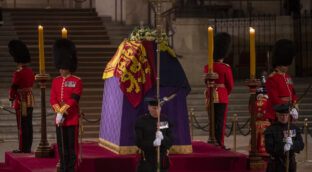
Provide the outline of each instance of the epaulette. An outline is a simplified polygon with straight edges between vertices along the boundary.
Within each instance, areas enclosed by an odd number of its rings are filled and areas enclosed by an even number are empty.
[[[72,76],[74,77],[81,80],[81,78],[77,76],[73,75]]]
[[[18,72],[22,70],[23,68],[24,67],[19,67],[15,70]]]
[[[230,67],[230,65],[226,63],[221,63],[228,67]]]
[[[276,73],[276,71],[273,71],[269,76],[269,77],[273,77]]]

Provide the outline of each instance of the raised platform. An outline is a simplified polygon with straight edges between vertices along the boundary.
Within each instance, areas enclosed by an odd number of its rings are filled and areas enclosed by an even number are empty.
[[[247,172],[246,168],[247,166],[247,156],[243,154],[227,151],[203,142],[192,142],[193,150],[192,154],[170,154],[171,166],[169,172],[241,172]],[[99,172],[104,170],[110,172],[121,172],[125,171],[130,172],[135,172],[136,163],[139,157],[135,155],[118,155],[108,150],[101,147],[95,142],[91,142],[89,143],[83,143],[82,148],[82,162],[80,165],[80,172]],[[51,158],[35,158],[34,153],[24,154],[16,154],[9,152],[5,152],[5,163],[0,165],[0,172],[52,172],[56,172],[57,157]],[[264,172],[265,170],[260,171]]]

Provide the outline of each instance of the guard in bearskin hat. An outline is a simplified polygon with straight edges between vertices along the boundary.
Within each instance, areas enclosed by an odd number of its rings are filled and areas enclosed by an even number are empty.
[[[286,73],[288,71],[288,67],[292,64],[292,61],[295,56],[296,52],[295,47],[292,41],[286,39],[282,39],[276,42],[273,48],[272,57],[272,65],[274,70],[269,76],[266,83],[266,88],[268,96],[267,109],[268,107],[268,116],[273,123],[276,116],[273,107],[279,104],[286,103],[291,103],[296,105],[297,97],[294,87],[292,79],[290,75]],[[290,113],[294,119],[298,119],[298,113],[296,108],[292,108]],[[294,106],[297,107],[299,106]]]
[[[50,103],[55,113],[56,113],[55,120],[57,139],[58,150],[60,159],[60,171],[76,171],[78,167],[78,137],[79,113],[79,101],[82,94],[82,79],[72,74],[77,70],[77,61],[76,50],[75,46],[73,42],[67,39],[59,39],[54,43],[53,48],[53,54],[55,67],[59,70],[60,76],[53,79],[51,92],[50,97]]]
[[[31,61],[29,52],[27,47],[22,41],[18,40],[11,40],[8,45],[9,52],[12,57],[17,64],[17,69],[14,73],[13,78],[12,85],[9,92],[9,100],[16,111],[16,115],[19,140],[19,149],[12,151],[15,153],[30,153],[31,149],[33,136],[32,115],[34,103],[34,98],[32,88],[34,84],[35,77],[33,72],[27,65]]]
[[[222,148],[224,148],[224,135],[226,118],[227,114],[228,98],[232,90],[233,86],[233,78],[231,69],[230,65],[223,63],[224,59],[228,57],[231,49],[231,37],[228,33],[222,32],[216,34],[214,38],[214,52],[213,56],[214,60],[213,67],[213,72],[218,73],[218,79],[215,80],[215,86],[214,101],[215,123],[215,136],[217,141]],[[206,95],[206,103],[209,104],[209,91],[208,87],[209,87],[207,80],[205,80],[207,88]],[[207,64],[204,69],[204,74],[208,73],[209,69]]]

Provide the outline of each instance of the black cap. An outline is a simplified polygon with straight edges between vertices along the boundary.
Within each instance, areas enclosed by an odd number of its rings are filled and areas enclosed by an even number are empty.
[[[77,67],[77,62],[76,49],[75,44],[71,41],[67,39],[59,39],[58,41],[57,39],[53,46],[53,54],[55,67],[58,69],[66,69],[70,71],[71,72],[75,72]]]
[[[14,58],[14,62],[19,63],[29,63],[31,61],[30,56],[30,55],[29,51],[27,47],[22,41],[18,40],[11,40],[8,45],[9,52],[12,57]]]
[[[228,33],[224,32],[219,32],[221,33],[217,33],[214,37],[214,52],[213,56],[214,60],[224,59],[227,58],[230,52],[231,48],[231,37]]]
[[[284,104],[279,104],[273,107],[273,110],[279,113],[289,113],[290,108],[294,107],[293,106],[293,104],[291,103],[282,103]]]
[[[158,99],[156,98],[151,97],[147,97],[143,100],[147,102],[148,102],[149,105],[154,106],[158,106]]]
[[[296,54],[296,50],[293,41],[285,39],[282,39],[277,41],[273,48],[272,57],[272,65],[274,68],[278,66],[287,66],[291,65],[293,58]]]

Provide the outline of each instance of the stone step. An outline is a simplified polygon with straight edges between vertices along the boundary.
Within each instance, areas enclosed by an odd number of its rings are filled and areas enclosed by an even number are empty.
[[[102,31],[107,31],[105,26],[103,25],[83,25],[79,26],[72,25],[68,26],[69,31],[73,31],[88,30],[97,31],[95,30]],[[18,31],[37,31],[38,27],[37,25],[33,26],[34,25],[22,25],[20,26],[14,26],[14,28]],[[52,31],[56,30],[60,30],[64,27],[62,26],[44,26],[44,32]]]
[[[85,125],[85,126],[84,130],[85,128],[84,132],[98,132],[99,130],[99,126],[91,125]]]
[[[102,56],[95,56],[81,57],[79,53],[78,56],[78,63],[81,64],[79,63],[83,64],[87,62],[90,62],[91,64],[97,62],[103,64],[101,63],[105,63],[109,62],[110,59],[106,57],[102,57],[105,56],[113,55],[108,53],[104,54],[103,52]],[[11,67],[11,65],[17,66],[16,65],[13,61],[13,59],[9,54],[8,56],[1,59],[0,58],[1,65],[5,66],[4,67],[8,65]],[[32,58],[31,66],[37,66],[39,60],[38,56],[36,56],[33,54],[31,54]],[[45,59],[45,63],[53,63],[53,60],[51,56],[47,56],[46,54]]]
[[[79,59],[78,65],[79,67],[82,66],[90,66],[88,67],[100,66],[105,67],[108,62],[104,60],[100,62],[96,62],[96,60],[101,60],[99,59],[94,59],[89,61],[91,62],[88,62],[85,58],[84,61],[80,61]],[[4,67],[10,70],[11,71],[10,69],[17,67],[15,66],[17,65],[11,62],[2,62],[3,67]],[[39,62],[36,62],[38,61],[33,59],[33,61],[30,66],[35,66],[33,67],[39,66]],[[45,61],[45,65],[48,66],[54,66],[54,63],[51,61]]]
[[[78,8],[80,9],[74,8],[51,8],[47,9],[43,8],[5,8],[4,7],[3,12],[16,12],[18,14],[25,12],[38,13],[47,13],[54,12],[52,13],[60,12],[69,13],[76,12],[81,13],[79,12],[90,13],[95,12],[95,10],[93,7],[92,9],[88,8]]]
[[[86,11],[82,11],[82,9],[81,9],[74,11],[59,11],[61,10],[38,11],[37,9],[33,11],[24,11],[20,10],[12,11],[7,15],[13,18],[14,17],[38,17],[38,16],[42,17],[59,16],[63,17],[70,16],[87,16],[96,17],[97,15],[97,13],[96,12]],[[103,17],[106,18],[108,17]]]
[[[116,46],[110,45],[100,45],[102,46],[98,45],[99,46],[91,45],[76,45],[77,50],[79,50],[79,52],[90,51],[94,52],[95,51],[103,52],[104,51],[114,51],[118,48]],[[38,46],[32,45],[27,47],[29,48],[29,49],[32,54],[32,51],[37,52],[38,52]],[[52,51],[52,45],[45,45],[45,52],[48,51]],[[1,51],[1,46],[0,49]]]
[[[94,58],[101,58],[105,60],[105,57],[109,57],[109,58],[113,57],[113,56],[115,52],[112,50],[110,51],[78,51],[78,53],[77,53],[79,61],[81,60],[85,60],[86,59],[91,58],[91,60]],[[9,55],[8,50],[3,50],[3,52],[0,52],[0,56],[4,57],[2,58],[4,59],[0,59],[0,62],[9,60],[12,61],[12,57]],[[30,52],[32,59],[32,61],[38,60],[38,50],[32,50],[34,51]],[[46,51],[45,49],[45,59],[51,59],[52,61],[52,50]]]
[[[76,74],[78,75],[80,72],[85,71],[89,71],[91,66],[93,72],[94,71],[98,71],[100,75],[98,76],[102,76],[102,72],[104,71],[106,65],[104,63],[103,66],[95,66],[91,65],[85,66],[82,65],[78,66],[78,68]],[[46,64],[45,69],[48,71],[53,71],[58,72],[55,68],[53,64],[51,62],[51,65],[47,66]],[[5,72],[12,71],[12,69],[0,68],[0,72]],[[31,66],[32,70],[34,71],[38,71],[39,67],[39,66],[35,65],[37,66]]]
[[[40,21],[51,21],[55,20],[60,21],[67,21],[88,20],[102,20],[96,14],[90,15],[86,15],[78,16],[74,14],[67,14],[66,16],[56,15],[58,16],[50,15],[44,15],[46,16],[40,15],[32,15],[34,16],[26,15],[20,15],[10,14],[11,20],[18,21],[26,21],[24,20],[31,21],[35,21],[33,20]]]
[[[90,35],[92,34],[79,35],[75,35],[69,34],[68,37],[69,38],[75,42],[75,40],[109,40],[109,38],[106,34],[104,35],[98,34]],[[22,35],[18,33],[17,36],[22,40],[32,40],[30,39],[34,40],[38,39],[38,35],[35,34],[31,35]],[[51,40],[55,41],[56,39],[61,37],[61,32],[57,34],[45,34],[44,37],[45,40]]]
[[[47,83],[46,95],[47,119],[48,127],[53,129],[48,129],[48,137],[55,137],[54,117],[56,113],[53,113],[49,103],[49,97],[51,82],[54,77],[59,76],[58,72],[54,67],[52,57],[52,45],[57,37],[58,39],[62,33],[60,31],[64,25],[68,30],[68,37],[75,42],[78,54],[78,70],[75,74],[83,78],[84,92],[80,101],[80,108],[85,114],[90,121],[94,121],[100,118],[102,107],[102,98],[104,82],[102,79],[103,72],[107,63],[115,53],[118,45],[110,45],[110,40],[106,26],[108,25],[111,31],[115,29],[123,29],[122,25],[118,25],[112,24],[110,17],[98,17],[94,9],[93,12],[82,10],[74,10],[69,12],[64,9],[47,11],[34,9],[33,10],[9,9],[5,12],[6,14],[7,26],[0,28],[2,32],[0,44],[0,73],[1,81],[0,88],[0,93],[4,98],[0,98],[0,103],[8,106],[9,103],[7,99],[8,91],[16,65],[8,53],[7,44],[10,40],[17,37],[26,43],[30,51],[32,58],[32,63],[30,66],[37,74],[38,68],[38,58],[37,27],[39,23],[44,26],[45,46],[45,55],[46,71],[50,74],[51,78]],[[41,115],[40,92],[37,81],[34,88],[35,99],[37,102],[34,108],[33,119],[34,124],[39,127]],[[98,138],[99,123],[89,123],[84,120],[85,128],[85,138]],[[17,139],[16,130],[16,120],[14,115],[8,116],[1,123],[12,123],[11,129],[15,133],[8,133],[5,138]],[[17,34],[6,34],[10,31],[16,29]],[[34,133],[35,138],[39,138],[39,131]],[[121,32],[115,32],[114,35],[118,35]]]
[[[73,30],[69,27],[70,28],[66,28],[68,32],[68,35],[83,35],[90,34],[88,35],[101,34],[106,35],[107,33],[107,32],[103,26],[103,30],[96,30],[94,31],[90,29],[91,30],[79,30],[75,29]],[[51,35],[60,34],[62,29],[62,27],[58,28],[60,29],[56,28],[48,30],[44,29],[44,34],[47,35]],[[17,30],[20,35],[37,35],[37,31],[35,27],[34,30]]]
[[[70,20],[62,21],[51,21],[47,20],[43,21],[26,21],[28,20],[22,21],[16,21],[14,22],[14,26],[24,25],[35,26],[42,25],[43,27],[48,26],[50,26],[48,27],[56,25],[63,26],[70,26],[74,25],[74,26],[89,25],[102,25],[102,21],[100,20],[94,20],[92,21],[88,20],[84,19],[86,20],[76,21],[68,21]]]

